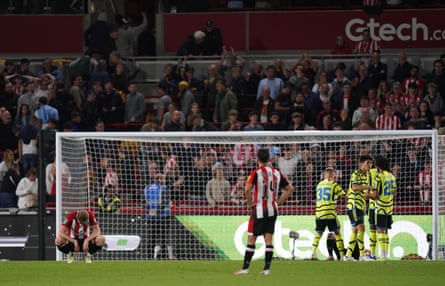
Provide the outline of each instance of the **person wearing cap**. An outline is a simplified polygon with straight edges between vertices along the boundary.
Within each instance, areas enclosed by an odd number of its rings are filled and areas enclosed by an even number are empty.
[[[228,117],[226,121],[225,121],[221,124],[221,128],[223,131],[227,131],[230,130],[231,126],[234,124],[239,124],[241,127],[241,123],[238,119],[238,112],[236,109],[232,109],[228,111]]]
[[[299,112],[293,112],[291,116],[291,123],[289,127],[289,130],[306,130],[310,127],[305,123],[304,124],[303,115],[303,114]]]
[[[196,102],[196,100],[194,94],[190,91],[189,87],[189,83],[186,81],[180,81],[178,84],[179,93],[180,99],[180,106],[181,110],[186,118],[188,114],[192,103]]]
[[[223,47],[223,39],[222,34],[220,29],[216,27],[214,27],[213,21],[209,19],[206,22],[205,28],[203,32],[205,33],[205,39],[204,43],[203,54],[204,56],[221,55]]]
[[[204,51],[204,43],[206,35],[203,31],[199,30],[198,30],[193,33],[193,35],[188,36],[184,42],[183,42],[179,48],[176,53],[176,56],[183,57],[190,59],[197,56],[202,56]]]
[[[243,127],[243,131],[260,131],[264,130],[264,127],[260,124],[258,123],[258,119],[259,115],[257,111],[251,111],[249,114],[249,122]]]
[[[226,84],[224,79],[221,78],[216,81],[216,90],[217,92],[215,100],[215,106],[213,117],[213,122],[223,122],[227,120],[229,110],[233,109],[238,110],[238,103],[236,95],[232,91],[226,88]]]

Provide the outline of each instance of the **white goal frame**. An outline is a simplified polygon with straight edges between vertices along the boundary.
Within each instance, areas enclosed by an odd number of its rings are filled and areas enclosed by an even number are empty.
[[[255,141],[265,138],[295,137],[295,142],[309,142],[307,138],[312,138],[316,140],[332,137],[343,138],[343,141],[349,137],[360,136],[372,136],[373,138],[392,139],[395,137],[401,137],[412,138],[416,136],[423,137],[430,137],[432,141],[432,151],[431,155],[432,165],[432,234],[434,238],[438,238],[439,225],[439,204],[438,200],[439,196],[438,171],[438,144],[445,144],[439,142],[437,130],[408,130],[386,131],[381,130],[377,131],[371,131],[260,131],[248,132],[244,131],[234,132],[222,132],[218,131],[212,132],[103,132],[99,133],[93,132],[56,132],[56,170],[62,170],[62,142],[63,138],[81,139],[87,138],[100,139],[110,139],[130,141],[139,141],[149,137],[161,138],[161,142],[169,142],[169,138],[181,138],[193,137],[202,138],[203,143],[222,143],[218,138],[225,137],[237,138],[249,141],[252,143],[261,143],[265,141]],[[56,235],[58,232],[63,219],[63,215],[61,206],[62,200],[62,177],[61,172],[56,172]],[[432,260],[443,259],[438,257],[439,250],[438,239],[433,239],[432,244]],[[63,256],[56,248],[56,256],[57,260],[61,260]]]

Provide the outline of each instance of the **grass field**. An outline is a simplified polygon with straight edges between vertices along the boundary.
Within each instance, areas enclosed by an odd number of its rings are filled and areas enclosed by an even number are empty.
[[[0,286],[17,285],[58,285],[65,286],[74,285],[78,286],[121,285],[129,286],[138,285],[178,285],[182,286],[193,285],[225,286],[238,285],[246,286],[253,285],[257,286],[266,285],[270,286],[299,285],[326,285],[333,286],[340,285],[375,286],[392,285],[445,285],[445,262],[427,261],[351,262],[303,261],[273,261],[271,275],[267,276],[258,275],[263,265],[263,261],[252,261],[250,274],[241,276],[235,276],[231,273],[240,267],[241,261],[94,261],[91,265],[79,261],[69,265],[65,262],[47,261],[10,261],[0,262]]]

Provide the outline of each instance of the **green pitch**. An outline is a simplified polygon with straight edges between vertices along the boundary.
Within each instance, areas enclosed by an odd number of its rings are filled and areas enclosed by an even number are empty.
[[[264,261],[256,260],[252,262],[249,275],[235,276],[231,273],[240,267],[241,261],[95,261],[91,264],[85,264],[81,260],[69,265],[65,262],[46,261],[0,262],[0,285],[5,286],[33,285],[37,286],[60,285],[65,286],[74,285],[78,286],[119,285],[129,286],[144,285],[170,285],[185,286],[190,285],[223,286],[240,285],[247,286],[276,285],[280,286],[289,285],[325,285],[334,286],[357,285],[361,286],[370,285],[443,285],[445,276],[445,262],[423,261],[355,262],[300,261],[273,261],[271,273],[269,276],[262,276],[258,274],[262,267]]]

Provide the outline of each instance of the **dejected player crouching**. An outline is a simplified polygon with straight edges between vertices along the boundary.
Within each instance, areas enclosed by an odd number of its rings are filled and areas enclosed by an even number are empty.
[[[73,212],[67,214],[63,223],[55,240],[55,244],[59,250],[67,255],[67,262],[70,263],[74,262],[74,252],[84,252],[84,259],[86,263],[91,263],[91,255],[102,249],[105,244],[105,237],[101,233],[99,225],[92,211],[82,209],[77,211]]]

